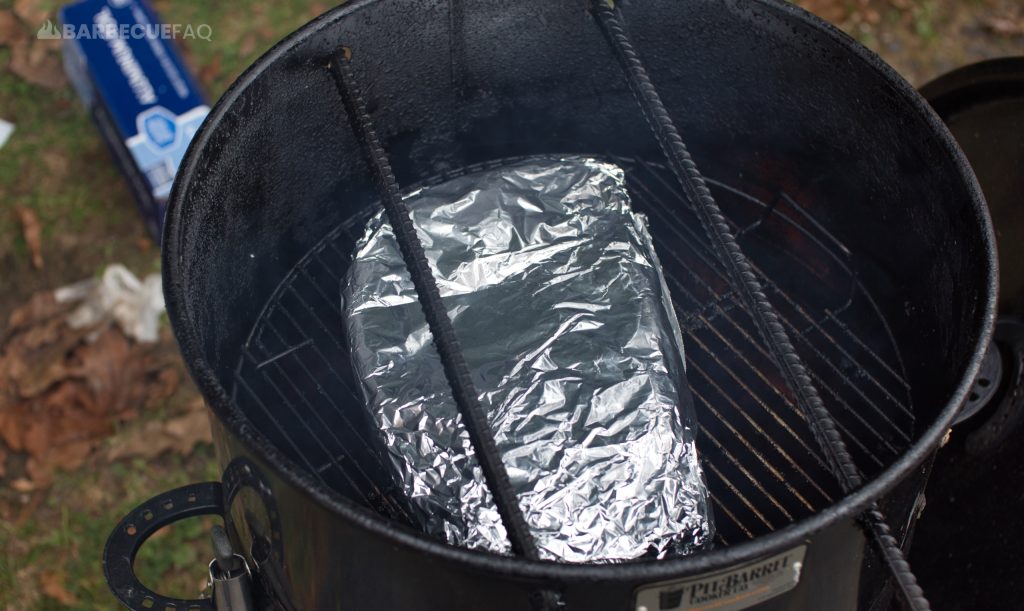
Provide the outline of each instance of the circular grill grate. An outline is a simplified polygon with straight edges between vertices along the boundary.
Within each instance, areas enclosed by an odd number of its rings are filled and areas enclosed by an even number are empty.
[[[727,545],[775,530],[824,508],[843,494],[825,463],[807,425],[758,336],[753,320],[732,294],[695,217],[685,206],[671,173],[661,164],[614,158],[625,170],[634,208],[646,213],[684,333],[688,380],[694,395],[700,428],[698,443],[714,506],[719,544]],[[890,463],[912,442],[914,420],[909,390],[892,334],[870,293],[857,279],[851,252],[790,196],[776,189],[737,189],[709,180],[715,198],[736,224],[733,228],[761,278],[861,470],[869,476]],[[275,291],[252,330],[235,373],[233,400],[267,437],[329,487],[392,518],[403,519],[383,453],[349,365],[340,305],[340,289],[357,240],[374,209],[370,207],[331,231],[300,260]],[[430,185],[452,178],[451,173],[433,178]],[[461,173],[487,168],[480,165],[462,169]]]

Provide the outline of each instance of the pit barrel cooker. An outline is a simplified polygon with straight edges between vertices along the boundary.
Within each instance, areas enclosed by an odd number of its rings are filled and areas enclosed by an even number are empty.
[[[584,1],[355,0],[315,20],[265,54],[222,98],[195,139],[179,173],[166,222],[163,271],[169,315],[185,359],[209,405],[223,480],[161,494],[126,516],[108,541],[104,566],[116,596],[132,608],[213,609],[210,600],[178,601],[159,596],[134,579],[131,562],[139,546],[162,525],[200,513],[222,514],[259,608],[301,609],[518,610],[541,608],[654,611],[679,608],[681,597],[749,586],[751,594],[719,609],[884,609],[893,593],[877,548],[867,540],[860,514],[877,500],[898,542],[906,547],[935,449],[970,391],[992,333],[996,293],[995,245],[985,205],[973,174],[945,126],[911,87],[875,56],[826,23],[781,0],[617,2],[639,54],[808,370],[866,483],[844,494],[759,336],[753,319],[732,288],[632,94],[608,41]],[[352,50],[351,67],[400,185],[424,185],[506,160],[541,154],[585,154],[614,161],[625,169],[634,207],[647,214],[687,343],[688,375],[701,427],[699,440],[719,532],[714,549],[690,557],[609,565],[556,564],[458,549],[416,533],[397,519],[394,488],[352,377],[336,296],[356,239],[380,198],[329,66],[341,46]]]

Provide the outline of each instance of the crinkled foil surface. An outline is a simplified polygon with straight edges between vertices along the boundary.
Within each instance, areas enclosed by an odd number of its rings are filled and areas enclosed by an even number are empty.
[[[696,427],[685,379],[682,338],[644,217],[632,211],[620,167],[586,158],[537,159],[467,175],[408,195],[406,199],[526,519],[544,558],[572,562],[603,562],[687,554],[705,546],[712,536],[709,502],[695,447]],[[423,530],[459,546],[509,553],[505,532],[456,407],[394,235],[381,214],[372,219],[358,246],[343,295],[348,339],[367,404],[386,439],[394,471]]]

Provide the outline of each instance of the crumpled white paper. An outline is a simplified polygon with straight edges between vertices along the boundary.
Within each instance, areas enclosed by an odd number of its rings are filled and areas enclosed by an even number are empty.
[[[96,325],[106,321],[114,321],[124,333],[140,342],[155,342],[158,338],[160,316],[165,309],[161,278],[159,274],[152,274],[141,280],[121,264],[112,264],[106,268],[101,278],[85,280],[57,289],[53,295],[58,303],[83,302],[68,315],[67,321],[70,326],[77,329]]]
[[[0,149],[4,146],[9,138],[13,132],[15,127],[12,123],[0,119]]]

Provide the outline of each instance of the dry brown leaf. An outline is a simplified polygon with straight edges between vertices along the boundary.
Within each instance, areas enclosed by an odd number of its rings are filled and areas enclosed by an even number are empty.
[[[191,453],[197,444],[201,442],[211,443],[211,435],[208,416],[204,411],[194,411],[181,416],[163,421],[148,422],[140,427],[114,439],[106,457],[108,461],[131,457],[138,457],[152,459],[168,451],[176,451],[184,455]]]
[[[62,329],[65,324],[63,320],[59,318],[53,318],[39,324],[28,327],[21,335],[18,343],[23,347],[29,351],[35,351],[57,342],[60,338],[62,334]]]
[[[44,456],[59,446],[108,434],[112,429],[112,415],[90,412],[89,408],[92,398],[86,385],[77,381],[63,380],[44,397],[7,406],[0,414],[0,437],[10,449],[36,457]]]
[[[256,49],[257,43],[255,34],[253,32],[249,32],[244,35],[239,44],[238,51],[240,56],[245,57],[251,55]]]
[[[180,381],[180,377],[177,371],[171,368],[167,368],[159,371],[152,383],[148,385],[145,403],[146,407],[154,407],[159,405],[173,395],[178,386]]]
[[[32,27],[37,28],[43,24],[49,15],[49,10],[47,9],[43,0],[15,0],[13,7],[15,14]]]
[[[53,291],[42,291],[33,294],[29,301],[14,309],[9,317],[7,331],[9,335],[18,330],[29,325],[44,321],[68,309],[68,306],[56,302]]]
[[[185,409],[186,412],[201,411],[205,410],[206,404],[202,396],[201,395],[197,395],[186,404]]]
[[[173,393],[173,388],[168,389],[172,384],[176,387],[178,380],[177,374],[165,374],[161,380],[161,370],[166,364],[155,362],[149,348],[132,342],[116,327],[111,326],[92,343],[83,345],[73,356],[74,366],[70,374],[87,382],[92,392],[95,408],[105,414],[114,414],[153,403],[150,396],[166,397]]]
[[[261,26],[256,30],[258,35],[262,41],[266,42],[270,42],[276,39],[278,35],[273,27],[267,24]]]
[[[844,0],[800,0],[798,3],[804,8],[825,20],[837,24],[843,22],[849,15],[847,4]]]
[[[31,254],[33,266],[37,269],[43,268],[42,245],[41,239],[42,235],[41,225],[36,214],[32,209],[17,205],[14,209],[22,228],[23,236]]]
[[[54,319],[61,332],[53,343],[45,345],[34,345],[42,338],[50,337],[45,332],[39,331],[18,333],[5,345],[0,356],[0,381],[7,379],[9,388],[16,388],[22,398],[31,398],[37,396],[59,381],[71,375],[67,361],[67,357],[91,330],[89,329],[73,330],[62,324],[60,319]]]
[[[22,440],[22,449],[29,454],[33,456],[38,456],[43,454],[51,447],[50,427],[50,419],[44,417],[32,419],[24,422],[25,428]]]
[[[18,478],[11,482],[10,486],[14,491],[25,493],[30,492],[36,489],[36,485],[30,480],[26,478]]]
[[[0,10],[0,45],[6,46],[11,44],[16,41],[28,39],[28,32],[24,26],[10,10]]]
[[[986,25],[989,30],[996,34],[1006,36],[1014,36],[1024,34],[1024,18],[1020,18],[1016,19],[1008,17],[994,17],[986,20]]]
[[[0,411],[0,438],[8,448],[16,452],[22,451],[24,444],[24,430],[22,426],[23,418],[18,418],[15,411],[19,406],[11,406]]]
[[[56,182],[64,180],[67,177],[69,165],[67,154],[59,150],[50,149],[42,153],[41,158],[48,171],[47,175],[49,180]]]
[[[50,89],[59,89],[67,85],[67,80],[60,57],[49,40],[26,39],[12,43],[9,70],[23,79],[33,84]]]
[[[315,18],[328,11],[328,7],[322,3],[318,2],[314,2],[309,8],[308,13],[311,18]]]
[[[79,600],[64,587],[65,577],[62,572],[45,572],[40,575],[40,585],[44,594],[48,597],[67,607],[77,605]]]
[[[80,468],[95,452],[102,439],[113,433],[115,422],[133,420],[144,407],[162,404],[175,394],[181,383],[180,362],[171,336],[163,333],[161,342],[153,345],[134,343],[114,326],[73,330],[63,321],[67,307],[56,304],[51,294],[38,294],[10,315],[10,329],[0,351],[0,450],[26,454],[24,478],[18,472],[8,486],[22,492],[45,489],[52,481],[56,471]],[[144,425],[145,436],[127,445],[127,455],[154,455],[170,450],[191,452],[197,442],[210,440],[207,416],[200,399],[181,406],[187,413],[180,418]]]
[[[25,501],[14,519],[14,525],[19,528],[29,521],[29,519],[37,515],[37,512],[47,496],[46,492],[39,490],[34,490],[29,496],[26,503]]]
[[[31,480],[39,486],[47,485],[52,482],[53,475],[58,470],[70,471],[80,468],[96,447],[97,441],[79,441],[54,447],[37,457],[30,457],[26,464],[26,471]]]
[[[201,68],[198,75],[199,81],[204,85],[209,87],[221,73],[221,65],[222,57],[219,52],[212,57],[212,59]]]

